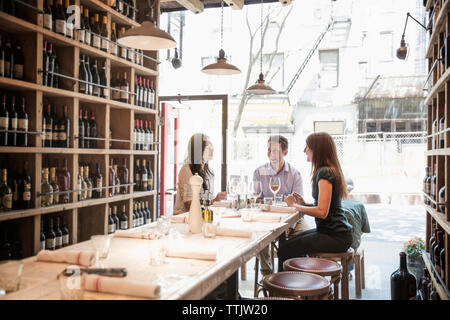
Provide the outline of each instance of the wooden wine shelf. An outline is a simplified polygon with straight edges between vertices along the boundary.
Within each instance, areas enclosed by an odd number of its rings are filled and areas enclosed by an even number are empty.
[[[435,275],[436,270],[431,261],[428,253],[424,251],[422,253],[423,260],[426,267],[427,268],[434,286],[442,301],[443,300],[450,300],[450,294],[447,289],[443,283],[441,277],[437,278]]]
[[[153,196],[157,194],[155,190],[153,191],[136,192],[129,194],[116,196],[97,199],[86,200],[78,202],[70,203],[63,204],[40,208],[36,208],[24,210],[16,210],[0,212],[0,222],[3,221],[10,220],[51,213],[74,209],[77,208],[83,208],[95,206],[100,205],[107,203],[122,201],[144,197],[149,196]]]
[[[444,29],[446,24],[445,24],[448,12],[450,5],[448,1],[446,1],[443,6],[440,10],[438,17],[434,26],[433,27],[433,32],[430,38],[429,45],[427,49],[425,57],[428,58],[432,57],[433,48],[436,43],[437,40],[439,35],[443,30]]]
[[[432,99],[436,97],[438,93],[443,92],[445,89],[445,85],[450,79],[450,68],[448,68],[444,74],[443,74],[432,88],[429,94],[424,101],[424,105],[428,105],[432,103]]]
[[[119,24],[134,27],[138,27],[141,25],[135,21],[130,19],[119,13],[104,3],[98,0],[81,0],[80,3],[85,7],[91,9],[89,10],[100,11],[105,12],[110,14],[113,22],[115,22]]]
[[[429,156],[450,156],[450,148],[446,148],[442,149],[438,149],[430,150],[426,151],[426,155]]]
[[[431,207],[427,205],[423,205],[427,211],[433,218],[433,219],[437,221],[440,226],[445,230],[447,234],[450,234],[450,222],[445,220],[447,219],[446,218],[444,214],[439,212]]]
[[[5,153],[20,153],[43,154],[82,154],[119,155],[156,155],[159,153],[156,151],[138,151],[132,150],[110,149],[87,149],[65,148],[54,148],[32,147],[1,147],[1,151]]]

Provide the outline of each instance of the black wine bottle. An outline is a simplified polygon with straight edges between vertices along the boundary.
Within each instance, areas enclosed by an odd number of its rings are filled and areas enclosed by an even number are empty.
[[[15,98],[16,97],[12,96],[11,101],[8,107],[9,121],[9,125],[7,129],[11,131],[8,134],[8,145],[11,146],[16,146],[17,142],[17,132],[16,134],[18,124],[17,113],[15,109]]]
[[[22,147],[27,147],[28,145],[28,114],[26,113],[25,106],[25,99],[23,96],[21,106],[19,109],[18,116],[18,123],[17,130],[19,131],[17,134],[17,146]]]
[[[28,161],[24,160],[24,167],[22,175],[19,181],[20,206],[21,209],[27,209],[31,208],[31,195],[32,181],[31,177],[28,172]]]
[[[49,250],[55,250],[56,244],[56,235],[53,229],[53,220],[51,217],[48,224],[48,228],[45,236],[46,238],[46,249]]]
[[[7,131],[9,126],[9,118],[8,111],[6,107],[6,95],[3,95],[2,100],[2,102],[0,106],[0,146],[7,146],[8,144],[8,135]]]
[[[392,273],[390,280],[391,286],[391,300],[414,300],[416,297],[416,280],[415,276],[410,273],[407,268],[406,261],[406,255],[404,252],[400,252],[400,265],[399,269]]]

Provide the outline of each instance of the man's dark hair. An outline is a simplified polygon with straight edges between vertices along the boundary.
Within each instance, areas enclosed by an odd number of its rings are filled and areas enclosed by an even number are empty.
[[[282,150],[285,151],[288,149],[288,140],[284,136],[278,135],[273,135],[269,137],[268,142],[268,143],[272,142],[276,143],[280,143]]]

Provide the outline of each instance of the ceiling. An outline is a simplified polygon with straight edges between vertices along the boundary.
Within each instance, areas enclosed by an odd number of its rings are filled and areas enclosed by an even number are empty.
[[[160,0],[160,7],[161,13],[168,12],[187,10],[185,6],[180,3],[191,3],[196,2],[191,0],[178,0],[178,2],[173,0]],[[221,7],[221,0],[197,0],[202,3],[203,3],[204,9],[211,8],[216,8]],[[262,0],[245,0],[243,5],[256,4],[260,4]],[[279,0],[263,0],[264,3],[279,2]],[[232,2],[228,0],[224,0],[224,7],[228,6],[227,2]]]

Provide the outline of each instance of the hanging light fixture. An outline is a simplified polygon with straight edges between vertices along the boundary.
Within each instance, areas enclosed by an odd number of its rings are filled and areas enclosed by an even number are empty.
[[[261,31],[261,38],[260,59],[260,72],[259,77],[256,83],[248,88],[246,90],[248,94],[260,95],[264,95],[273,94],[277,92],[269,86],[265,84],[264,75],[262,72],[262,59],[263,37],[263,0],[261,0],[261,27],[260,25]]]
[[[202,69],[202,72],[213,75],[230,75],[237,74],[241,73],[240,69],[233,65],[228,63],[225,57],[225,52],[223,49],[223,0],[221,2],[221,48],[219,52],[219,57],[217,58],[217,62],[206,66]]]
[[[408,19],[409,18],[411,18],[426,30],[430,30],[411,15],[408,11],[405,23],[404,29],[401,40],[400,47],[397,49],[396,54],[397,58],[401,60],[407,60],[409,53],[409,45],[406,43],[405,38],[405,33],[407,25]]]
[[[144,20],[139,27],[135,27],[128,30],[118,39],[118,43],[121,45],[136,49],[145,50],[153,50],[168,49],[176,47],[176,42],[170,34],[158,28],[153,22],[153,7],[148,0],[146,2],[148,7],[146,8],[145,13]]]

